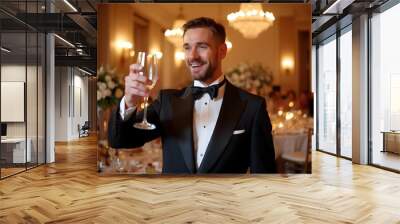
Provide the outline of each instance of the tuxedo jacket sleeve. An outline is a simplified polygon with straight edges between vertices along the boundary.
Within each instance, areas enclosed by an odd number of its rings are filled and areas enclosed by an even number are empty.
[[[138,129],[133,127],[134,123],[141,122],[143,118],[143,112],[138,113],[136,111],[126,120],[122,120],[119,107],[113,110],[110,118],[109,123],[108,137],[110,146],[114,148],[134,148],[143,146],[147,142],[159,137],[161,132],[160,128],[159,113],[160,113],[161,101],[160,96],[148,107],[147,116],[147,121],[156,125],[156,130],[144,130]]]

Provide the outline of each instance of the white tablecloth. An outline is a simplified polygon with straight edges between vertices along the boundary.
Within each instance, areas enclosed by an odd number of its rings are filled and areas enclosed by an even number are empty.
[[[275,134],[273,135],[273,139],[275,150],[275,158],[277,158],[283,154],[285,152],[305,150],[307,150],[307,134],[305,133],[299,133],[297,134]]]

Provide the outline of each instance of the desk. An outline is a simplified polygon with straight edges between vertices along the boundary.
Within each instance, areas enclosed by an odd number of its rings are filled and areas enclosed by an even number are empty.
[[[398,154],[400,154],[400,132],[398,131],[385,131],[381,132],[383,135],[383,148],[382,152],[390,152]]]
[[[32,142],[30,138],[26,139],[28,143],[26,149],[26,155],[25,152],[25,144],[26,146],[25,138],[7,138],[5,139],[1,139],[1,156],[3,160],[4,158],[6,163],[20,163],[31,162],[31,156],[32,158],[31,149]],[[25,161],[26,159],[27,157],[27,161]]]

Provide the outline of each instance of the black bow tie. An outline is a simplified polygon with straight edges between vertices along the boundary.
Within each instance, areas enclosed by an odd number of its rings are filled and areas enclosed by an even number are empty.
[[[197,87],[193,86],[191,87],[193,98],[196,100],[200,98],[205,94],[203,93],[208,93],[212,100],[218,96],[218,90],[225,82],[225,78],[223,81],[218,84],[213,85],[206,87]]]

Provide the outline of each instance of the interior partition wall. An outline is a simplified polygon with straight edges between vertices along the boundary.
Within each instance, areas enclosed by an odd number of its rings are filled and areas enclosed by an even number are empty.
[[[0,178],[2,179],[45,163],[46,159],[45,146],[45,91],[46,93],[45,75],[46,43],[45,34],[23,22],[18,18],[25,13],[16,15],[12,13],[9,13],[0,7],[0,18],[2,21],[0,29],[0,44],[1,48],[0,67],[1,96],[0,103],[2,134],[0,149]],[[40,1],[29,2],[25,1],[20,1],[17,6],[26,13],[37,13],[40,9],[41,5]]]

